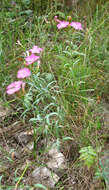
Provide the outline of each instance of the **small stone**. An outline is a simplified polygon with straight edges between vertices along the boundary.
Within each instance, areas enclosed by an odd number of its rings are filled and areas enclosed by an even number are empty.
[[[32,136],[33,135],[28,135],[27,132],[22,132],[19,134],[15,135],[15,138],[18,143],[22,145],[25,145],[31,140]]]
[[[52,147],[49,151],[48,153],[49,157],[49,161],[46,163],[47,167],[54,171],[57,175],[61,177],[63,173],[64,173],[67,168],[67,166],[64,155],[60,152],[59,151],[57,148],[58,147]]]
[[[54,173],[47,168],[45,167],[39,167],[35,169],[32,173],[32,178],[34,183],[36,184],[38,184],[36,183],[41,184],[45,186],[50,188],[54,188],[56,183],[58,182],[59,178],[59,176]]]
[[[32,151],[34,147],[34,142],[32,141],[30,142],[25,146],[30,150],[31,151]]]

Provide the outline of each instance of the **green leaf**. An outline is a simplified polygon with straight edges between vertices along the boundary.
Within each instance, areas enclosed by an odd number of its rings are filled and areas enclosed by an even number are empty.
[[[69,137],[65,137],[64,136],[63,141],[69,140],[73,140],[73,138]]]
[[[48,114],[46,117],[46,121],[49,126],[50,124],[50,117],[54,116],[58,116],[58,113],[56,112],[55,112]]]
[[[42,188],[43,189],[47,190],[47,189],[44,185],[40,184],[35,184],[34,187]]]
[[[80,155],[79,159],[85,162],[83,163],[89,168],[92,166],[96,159],[97,154],[96,153],[92,146],[88,146],[88,147],[81,148],[80,152],[79,150]]]
[[[32,10],[24,10],[26,11],[22,11],[18,14],[21,15],[28,15],[32,14]]]

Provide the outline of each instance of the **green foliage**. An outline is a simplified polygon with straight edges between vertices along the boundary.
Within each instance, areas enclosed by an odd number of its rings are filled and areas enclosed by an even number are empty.
[[[80,155],[79,159],[83,161],[84,161],[84,163],[88,168],[89,169],[92,165],[93,167],[93,165],[95,162],[97,157],[97,153],[96,152],[93,148],[92,146],[88,146],[88,147],[81,148],[80,152],[79,150]]]
[[[40,184],[35,184],[34,187],[35,187],[47,190],[47,189],[44,185]]]
[[[38,136],[44,135],[46,136],[53,135],[57,137],[55,138],[59,138],[62,131],[61,124],[64,118],[64,112],[58,100],[59,92],[59,87],[58,87],[53,75],[54,74],[46,73],[42,73],[44,74],[38,73],[32,75],[30,80],[28,80],[28,91],[25,95],[23,100],[22,101],[24,111],[22,114],[22,115],[25,120],[29,118],[30,118],[29,121],[33,124],[34,130],[34,150],[36,150]]]
[[[59,88],[56,83],[56,81],[52,78],[54,78],[52,74],[48,73],[42,73],[44,74],[36,73],[38,74],[33,74],[31,78],[28,82],[28,91],[24,97],[23,101],[24,111],[22,115],[25,118],[29,114],[31,118],[30,119],[31,122],[36,123],[40,123],[38,124],[42,126],[49,125],[49,126],[51,125],[55,122],[56,124],[61,118],[61,107],[60,107],[57,99],[59,92]]]
[[[102,179],[109,185],[109,159],[103,161],[106,163],[104,164],[103,165],[101,160],[99,160],[99,168],[98,166],[97,170],[95,174],[95,177],[99,179],[99,178]]]

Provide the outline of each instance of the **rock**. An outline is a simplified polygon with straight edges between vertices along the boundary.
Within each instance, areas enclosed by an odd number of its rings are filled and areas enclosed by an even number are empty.
[[[57,148],[58,147],[52,147],[49,151],[48,153],[49,157],[49,161],[46,163],[47,167],[51,169],[53,171],[59,176],[61,177],[67,168],[67,166],[64,155],[60,152],[59,151]]]
[[[31,153],[33,150],[34,146],[34,142],[32,141],[31,140],[28,144],[23,147],[22,151],[24,152]]]
[[[34,142],[32,141],[30,142],[25,146],[30,150],[31,151],[32,151],[34,147]]]
[[[46,167],[37,167],[32,173],[32,177],[33,183],[37,184],[41,184],[49,188],[54,188],[56,183],[58,182],[59,178],[60,177],[51,171]]]
[[[32,136],[33,135],[30,135],[26,132],[22,132],[20,133],[15,135],[15,138],[18,143],[22,145],[26,145],[30,140],[31,142]]]
[[[103,175],[106,185],[106,190],[109,190],[109,151],[106,151],[103,155],[100,160],[101,162],[100,161],[101,165],[100,163],[101,169],[101,171]],[[104,176],[105,174],[105,178]]]

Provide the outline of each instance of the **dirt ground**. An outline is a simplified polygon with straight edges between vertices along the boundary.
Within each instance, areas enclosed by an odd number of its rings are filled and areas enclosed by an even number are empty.
[[[34,184],[32,183],[31,174],[35,166],[44,163],[47,158],[46,153],[43,153],[40,151],[43,146],[41,138],[38,142],[36,154],[37,156],[35,159],[32,150],[31,145],[27,146],[27,144],[32,142],[33,138],[33,131],[31,125],[27,123],[23,123],[21,119],[12,112],[5,112],[6,114],[2,115],[1,119],[0,132],[0,176],[3,176],[1,181],[2,189],[6,189],[6,187],[13,187],[17,190],[22,183],[24,186],[23,190],[26,188],[26,185],[33,186]],[[57,184],[55,184],[55,189],[76,190],[105,190],[105,182],[102,180],[97,180],[94,178],[95,172],[94,167],[88,170],[87,168],[80,164],[79,160],[79,156],[77,144],[72,141],[72,143],[67,141],[66,146],[62,146],[61,151],[66,158],[68,167],[61,176]],[[105,141],[101,151],[105,151],[109,149],[109,138],[108,134],[109,114],[109,104],[102,102],[102,112],[95,111],[97,115],[101,115],[102,123],[103,130],[98,130],[100,141]],[[19,183],[17,178],[21,176],[22,177]],[[29,163],[28,167],[26,169],[27,163]],[[73,130],[77,131],[76,129]]]

